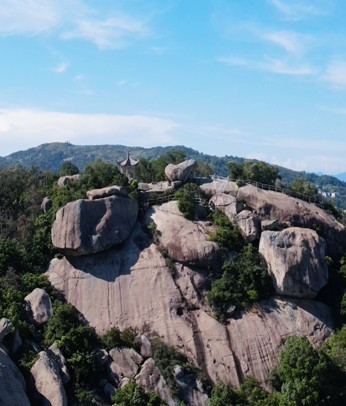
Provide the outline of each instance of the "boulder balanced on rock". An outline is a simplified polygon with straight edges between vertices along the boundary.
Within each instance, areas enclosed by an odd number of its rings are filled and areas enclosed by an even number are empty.
[[[167,165],[165,169],[165,174],[170,181],[173,182],[180,182],[185,183],[191,175],[194,168],[195,168],[196,162],[195,160],[186,160],[176,165],[172,164]]]
[[[126,240],[130,234],[136,221],[138,212],[138,205],[136,201],[129,198],[118,196],[113,196],[94,200],[90,200],[82,199],[69,203],[57,212],[55,221],[52,228],[52,241],[54,246],[62,250],[68,255],[76,256],[93,254],[110,248]]]

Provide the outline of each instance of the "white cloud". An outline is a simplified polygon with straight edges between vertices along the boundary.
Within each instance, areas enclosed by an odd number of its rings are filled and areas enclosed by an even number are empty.
[[[124,15],[104,20],[86,20],[76,21],[75,27],[71,31],[67,31],[62,34],[63,39],[70,39],[79,38],[84,39],[93,43],[102,49],[113,49],[122,48],[128,44],[130,40],[137,39],[142,39],[150,35],[150,31],[147,25],[144,21],[137,20]]]
[[[327,67],[326,72],[323,78],[325,80],[333,87],[339,89],[346,89],[346,61],[332,61]]]
[[[245,67],[245,68],[264,71],[270,72],[278,74],[294,76],[310,76],[316,74],[316,69],[308,65],[300,64],[295,62],[293,63],[289,61],[285,60],[275,59],[269,59],[269,58],[265,61],[253,61],[235,57],[220,57],[217,61],[233,66]]]
[[[111,11],[106,15],[98,15],[96,10],[86,6],[85,0],[1,0],[0,15],[0,36],[25,35],[36,35],[46,32],[52,33],[64,39],[82,39],[93,43],[101,49],[114,49],[121,48],[128,45],[132,41],[147,38],[151,33],[146,17],[135,17],[115,9]]]
[[[262,35],[264,39],[281,47],[287,52],[297,56],[303,53],[305,46],[306,37],[302,35],[292,32],[287,32],[281,31],[283,32],[274,32]]]
[[[65,72],[69,68],[69,64],[65,62],[63,62],[61,63],[55,67],[53,68],[53,72],[58,73],[56,74],[61,74]]]
[[[84,145],[101,144],[123,144],[131,146],[146,146],[167,145],[174,142],[172,133],[179,126],[175,121],[153,116],[135,115],[77,114],[26,109],[0,109],[0,156],[7,155],[12,152],[49,142],[68,141],[72,143]]]
[[[324,16],[328,14],[326,7],[331,5],[324,0],[316,0],[313,2],[310,0],[292,0],[288,1],[280,0],[269,0],[270,3],[282,14],[285,19],[292,20],[299,20],[304,19],[308,17],[315,16]]]

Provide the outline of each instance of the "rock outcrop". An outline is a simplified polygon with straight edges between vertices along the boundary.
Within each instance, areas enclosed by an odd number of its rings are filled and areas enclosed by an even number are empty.
[[[194,169],[196,165],[196,161],[189,159],[191,160],[186,160],[176,165],[172,164],[167,165],[165,169],[165,174],[170,181],[173,182],[178,182],[185,183],[189,178],[191,176]]]
[[[0,346],[0,404],[4,406],[30,406],[30,402],[26,394],[26,387],[24,379],[22,375],[12,360],[8,356],[1,344]]]
[[[93,254],[107,249],[120,243],[127,239],[133,229],[138,213],[138,206],[136,201],[132,199],[118,196],[113,196],[94,200],[86,200],[82,199],[69,203],[58,211],[52,229],[52,242],[55,247],[62,250],[67,254],[76,256]]]
[[[89,200],[93,200],[111,196],[118,196],[127,197],[127,191],[125,187],[121,186],[113,185],[114,186],[110,186],[103,188],[90,190],[86,192],[86,195]]]
[[[325,242],[314,230],[292,227],[281,231],[266,231],[262,232],[259,248],[260,253],[263,255],[268,265],[269,271],[273,278],[274,286],[277,293],[293,297],[314,298],[318,293],[328,280],[328,269],[325,262],[326,248]]]
[[[197,221],[192,222],[184,218],[179,209],[176,201],[172,201],[159,206],[155,206],[147,212],[147,223],[153,221],[156,225],[159,237],[159,244],[164,251],[166,251],[169,257],[176,261],[193,264],[201,268],[214,268],[220,265],[219,256],[219,246],[214,242],[209,241],[208,234],[211,229],[206,222]]]
[[[334,254],[343,253],[346,246],[346,231],[345,226],[337,221],[334,216],[330,215],[324,210],[314,204],[297,199],[278,192],[262,190],[254,186],[249,185],[239,188],[237,199],[243,202],[256,214],[265,220],[277,220],[290,226],[314,229],[325,238],[327,245],[327,249],[330,254]]]
[[[115,348],[109,351],[109,355],[111,359],[110,368],[111,372],[115,375],[115,381],[120,382],[122,378],[134,378],[138,371],[139,367],[143,360],[141,356],[132,348]]]
[[[49,197],[45,197],[42,201],[41,206],[41,208],[45,214],[52,206],[52,201]]]
[[[217,193],[212,196],[209,202],[210,207],[214,210],[214,209],[218,209],[224,213],[231,221],[234,221],[235,216],[239,213],[244,210],[244,204],[238,201],[235,197],[230,194],[222,193]]]
[[[81,174],[77,174],[75,175],[71,175],[63,176],[59,178],[57,183],[60,188],[64,187],[71,182],[78,182],[80,179]]]
[[[200,187],[205,194],[209,197],[211,197],[218,194],[228,194],[234,197],[236,197],[239,189],[238,185],[234,182],[230,182],[221,180],[215,180],[211,182],[201,185]]]
[[[248,210],[243,210],[234,218],[246,242],[253,242],[260,238],[261,228],[261,220],[259,216]]]
[[[28,308],[28,312],[30,317],[35,323],[39,324],[43,324],[47,322],[51,317],[53,313],[52,305],[51,300],[48,294],[44,290],[40,288],[36,288],[28,295],[24,299],[27,304]]]
[[[251,311],[244,312],[235,319],[230,319],[227,326],[220,323],[212,316],[212,312],[203,301],[203,291],[198,288],[203,286],[203,281],[183,272],[184,265],[176,264],[174,278],[164,259],[155,244],[152,244],[138,226],[130,238],[123,244],[104,253],[86,257],[55,259],[51,262],[47,275],[52,284],[65,295],[68,302],[72,303],[99,332],[103,332],[114,326],[123,329],[131,327],[140,333],[152,333],[184,352],[193,363],[203,369],[213,381],[222,380],[237,385],[248,375],[252,375],[264,382],[268,379],[268,371],[274,366],[285,337],[297,334],[306,335],[314,345],[323,342],[332,331],[331,316],[327,307],[319,303],[301,300],[286,300],[274,299],[260,304]],[[172,240],[177,239],[176,235],[171,234]],[[203,279],[202,272],[198,278]]]
[[[39,352],[39,358],[32,367],[30,371],[34,379],[36,390],[43,398],[43,404],[55,406],[66,406],[68,405],[66,393],[62,383],[62,380],[59,371],[59,367],[55,361],[44,351]]]

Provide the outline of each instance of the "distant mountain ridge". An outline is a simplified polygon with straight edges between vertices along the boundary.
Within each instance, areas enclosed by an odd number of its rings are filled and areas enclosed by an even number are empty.
[[[162,147],[154,147],[150,148],[138,147],[132,147],[121,145],[74,145],[68,142],[62,143],[56,142],[54,143],[47,143],[25,150],[16,152],[4,157],[0,157],[0,167],[8,167],[14,165],[20,165],[24,167],[28,167],[35,166],[42,170],[57,171],[64,161],[70,160],[83,172],[84,167],[97,159],[101,159],[115,163],[123,159],[129,152],[135,159],[144,158],[150,160],[155,159],[164,154],[170,151],[179,150],[183,151],[188,159],[194,159],[204,161],[212,166],[216,175],[221,176],[228,176],[228,165],[229,161],[244,162],[245,158],[228,155],[221,157],[205,154],[193,149],[181,145]],[[337,206],[346,209],[346,173],[337,175],[343,179],[326,175],[321,176],[313,173],[294,171],[284,167],[278,166],[283,183],[290,184],[297,178],[303,178],[317,185],[319,189],[329,193],[336,192],[338,196],[336,200]]]

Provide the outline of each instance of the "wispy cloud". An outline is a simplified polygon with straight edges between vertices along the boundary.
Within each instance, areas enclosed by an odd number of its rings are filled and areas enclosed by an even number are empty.
[[[67,62],[63,62],[59,64],[53,68],[53,72],[58,73],[56,74],[61,74],[65,72],[66,72],[66,71],[69,67],[70,66]]]
[[[329,83],[333,88],[340,89],[346,89],[346,61],[339,60],[339,61],[335,60],[330,62],[326,69],[325,76],[324,74],[323,79]]]
[[[85,0],[2,0],[0,10],[0,36],[26,35],[31,36],[40,34],[44,32],[52,33],[66,40],[79,39],[91,42],[101,49],[117,49],[128,45],[134,40],[144,39],[151,35],[151,30],[149,26],[149,17],[137,17],[121,11],[115,8],[106,15],[100,15],[93,9],[87,6]]]
[[[288,1],[280,0],[269,0],[269,4],[270,3],[282,14],[285,19],[292,20],[299,20],[304,19],[310,16],[324,16],[328,14],[326,9],[326,5],[325,1],[315,0],[314,2],[306,0],[292,0]]]
[[[45,142],[68,141],[77,144],[87,145],[96,144],[117,144],[149,146],[174,144],[173,131],[178,128],[179,124],[171,120],[155,116],[135,115],[79,114],[25,109],[0,109],[0,137],[1,141],[0,156],[4,156],[14,151],[15,145],[20,145],[28,148]]]
[[[62,34],[63,39],[72,39],[77,38],[84,39],[93,43],[102,49],[113,49],[122,48],[128,44],[130,40],[147,38],[151,32],[146,22],[135,19],[128,16],[123,15],[103,20],[89,20],[77,21],[74,28],[70,31],[67,31]]]
[[[236,57],[220,57],[217,61],[233,66],[244,67],[248,69],[258,70],[270,72],[283,75],[296,76],[311,76],[316,74],[316,69],[313,67],[308,65],[295,62],[291,62],[284,59],[265,58],[267,59],[260,61],[248,60]]]
[[[306,47],[305,43],[307,42],[307,37],[294,32],[289,32],[281,31],[279,32],[274,32],[262,34],[262,36],[265,40],[277,45],[284,49],[288,53],[297,56],[301,55],[304,51]]]

